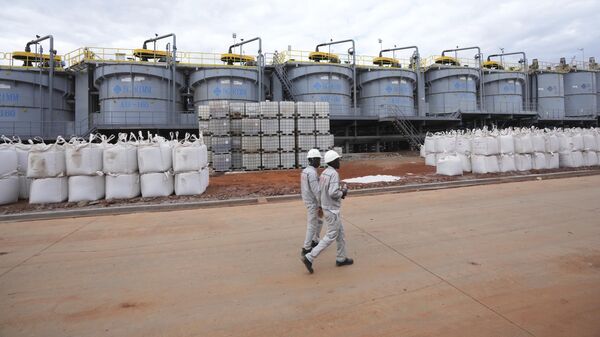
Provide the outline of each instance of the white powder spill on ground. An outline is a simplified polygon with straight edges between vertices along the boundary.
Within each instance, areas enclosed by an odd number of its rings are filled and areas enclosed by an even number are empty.
[[[368,176],[358,177],[356,178],[344,179],[343,182],[350,183],[354,183],[365,184],[381,182],[394,182],[399,180],[403,178],[400,177],[387,175],[372,175]]]

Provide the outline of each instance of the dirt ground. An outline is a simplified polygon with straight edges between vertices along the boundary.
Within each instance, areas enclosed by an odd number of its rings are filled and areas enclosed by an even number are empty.
[[[210,178],[209,186],[206,192],[200,196],[175,196],[152,198],[144,198],[140,197],[126,200],[103,200],[91,202],[44,204],[31,205],[26,201],[21,201],[15,204],[0,206],[0,215],[24,212],[87,207],[109,207],[113,205],[152,203],[172,203],[205,200],[223,200],[240,198],[297,194],[301,191],[299,181],[300,169],[280,170],[248,172],[214,173]],[[402,177],[399,181],[364,184],[348,184],[350,190],[387,186],[437,182],[472,179],[524,174],[538,173],[540,171],[515,172],[500,174],[489,174],[481,175],[469,174],[453,177],[436,175],[434,167],[426,166],[423,159],[414,152],[404,152],[402,153],[387,153],[351,154],[344,157],[340,170],[340,179],[347,179],[370,175],[390,175]],[[545,173],[561,171],[566,169],[544,170]]]

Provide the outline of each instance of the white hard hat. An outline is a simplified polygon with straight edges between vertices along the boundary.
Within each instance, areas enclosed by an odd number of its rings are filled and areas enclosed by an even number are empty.
[[[331,162],[339,158],[340,158],[340,156],[336,151],[330,150],[326,152],[324,158],[325,158],[325,162],[326,164]]]
[[[307,157],[308,159],[313,158],[317,158],[322,159],[320,151],[316,149],[312,149],[308,151]]]

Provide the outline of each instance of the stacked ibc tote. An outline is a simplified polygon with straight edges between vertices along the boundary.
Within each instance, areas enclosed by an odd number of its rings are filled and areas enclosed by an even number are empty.
[[[307,154],[309,150],[315,148],[323,152],[333,148],[334,142],[333,135],[330,134],[329,102],[298,102],[296,106],[297,120],[296,138],[298,158],[298,166],[302,168],[308,166]]]
[[[210,101],[209,104],[210,113],[209,128],[211,135],[212,166],[215,171],[220,172],[231,171],[231,150],[230,121],[229,117],[230,109],[229,101]]]
[[[237,102],[233,103],[230,103],[230,117],[231,151],[231,163],[232,169],[237,170],[242,167],[242,120],[245,114],[245,104],[241,102]]]
[[[244,170],[259,170],[261,167],[261,130],[260,107],[259,103],[246,103],[246,111],[243,119],[242,120],[242,135],[241,139],[242,147],[242,164],[241,168]]]
[[[279,169],[280,163],[280,156],[279,151],[280,147],[279,126],[279,102],[260,102],[261,118],[261,146],[262,162],[261,169],[266,170]]]
[[[296,167],[296,158],[295,149],[296,145],[295,134],[295,102],[279,102],[279,132],[280,154],[280,165],[281,169],[292,169]]]

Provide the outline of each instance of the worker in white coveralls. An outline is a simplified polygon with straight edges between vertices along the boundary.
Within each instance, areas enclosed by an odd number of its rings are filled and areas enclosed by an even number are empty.
[[[348,192],[347,185],[340,185],[339,175],[337,171],[340,166],[340,157],[337,152],[330,150],[325,154],[324,159],[328,167],[322,173],[319,180],[320,193],[321,197],[320,200],[327,226],[326,234],[319,242],[319,244],[301,258],[308,271],[313,274],[312,265],[321,252],[335,241],[337,242],[336,266],[353,265],[353,259],[346,257],[344,230],[340,214],[341,200],[345,198]]]
[[[312,149],[308,152],[307,157],[309,164],[301,173],[301,192],[302,198],[307,209],[307,227],[305,239],[301,254],[303,256],[311,251],[319,242],[319,238],[323,223],[321,219],[323,214],[320,204],[320,199],[319,178],[317,169],[320,165],[321,157],[320,151],[316,149]]]

